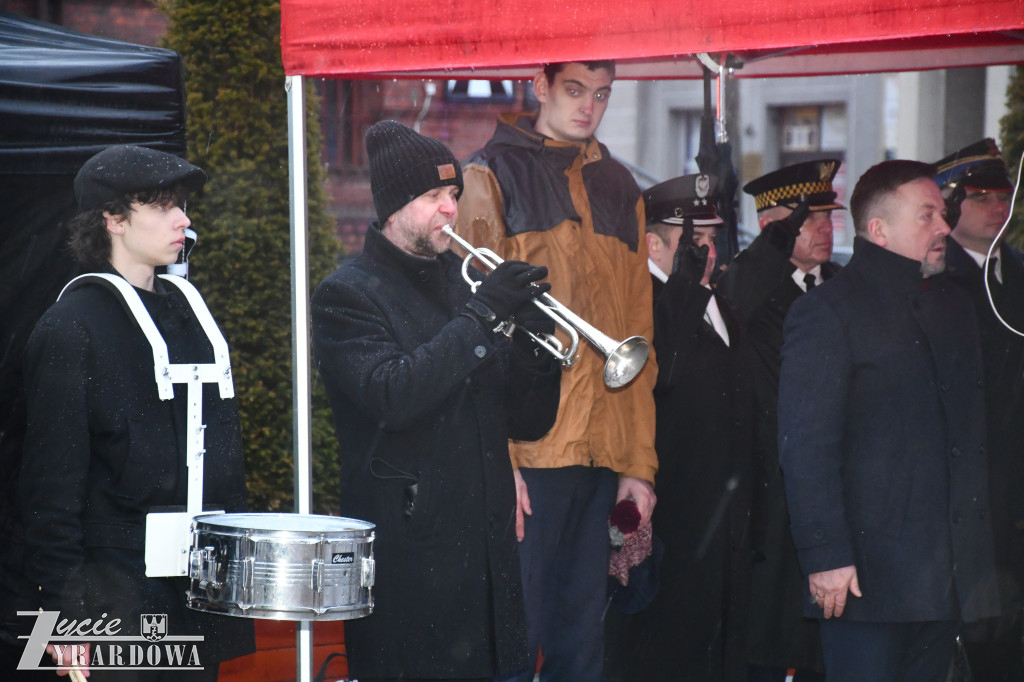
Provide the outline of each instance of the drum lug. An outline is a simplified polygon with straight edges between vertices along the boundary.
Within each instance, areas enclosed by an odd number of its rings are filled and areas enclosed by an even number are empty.
[[[311,589],[314,593],[319,594],[323,592],[324,570],[324,562],[320,559],[313,559],[311,571]]]
[[[243,558],[241,562],[241,576],[240,585],[247,596],[251,599],[254,587],[255,565],[255,554]]]
[[[189,578],[200,581],[200,588],[204,589],[208,586],[221,587],[221,582],[217,580],[217,574],[218,564],[217,560],[216,549],[210,545],[201,549],[194,549],[190,551],[190,567]]]
[[[369,588],[373,586],[375,581],[375,560],[371,557],[363,557],[361,567],[360,586],[364,588]]]

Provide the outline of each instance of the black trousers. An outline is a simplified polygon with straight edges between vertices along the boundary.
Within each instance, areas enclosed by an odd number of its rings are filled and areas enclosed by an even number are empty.
[[[977,682],[1024,682],[1024,646],[1022,646],[1022,621],[1019,615],[1013,614],[999,618],[989,619],[965,625],[962,634],[962,639],[973,679]]]
[[[608,518],[617,494],[619,476],[609,468],[570,466],[550,469],[521,468],[520,472],[528,487],[533,514],[526,517],[524,541],[519,546],[526,610],[529,665],[517,682],[531,682],[536,665],[538,648],[544,653],[540,680],[591,682],[601,680],[604,657],[604,631],[603,614],[607,590],[609,555]]]
[[[959,623],[955,621],[904,623],[861,622],[832,618],[821,621],[820,632],[828,682],[945,682],[955,650]]]

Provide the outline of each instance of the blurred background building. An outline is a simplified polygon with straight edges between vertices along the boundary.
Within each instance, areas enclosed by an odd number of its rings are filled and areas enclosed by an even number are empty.
[[[829,156],[844,161],[834,184],[845,204],[857,178],[871,165],[889,157],[934,161],[977,139],[999,136],[999,120],[1006,112],[1006,91],[1014,66],[995,66],[918,72],[795,78],[730,79],[726,85],[727,129],[740,184],[788,163]],[[446,142],[458,157],[464,159],[490,139],[497,115],[531,107],[532,85],[515,81],[317,80],[324,145],[320,152],[328,171],[329,212],[335,220],[337,234],[349,253],[359,252],[366,227],[373,217],[363,136],[370,124],[390,117]],[[615,83],[613,98],[597,135],[617,157],[632,168],[642,188],[677,175],[695,172],[703,103],[703,83],[697,80],[649,81],[621,80]],[[94,35],[158,46],[168,21],[151,0],[0,0],[0,9]],[[852,246],[853,231],[848,212],[835,212],[837,260],[845,261]],[[739,192],[740,247],[750,238],[756,220],[752,200]]]

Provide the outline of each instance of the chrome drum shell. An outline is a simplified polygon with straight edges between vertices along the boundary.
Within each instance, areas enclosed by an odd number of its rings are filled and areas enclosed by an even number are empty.
[[[241,513],[199,516],[193,519],[187,604],[191,609],[242,617],[284,620],[341,620],[359,618],[372,613],[375,568],[373,556],[374,524],[349,518],[299,514]]]

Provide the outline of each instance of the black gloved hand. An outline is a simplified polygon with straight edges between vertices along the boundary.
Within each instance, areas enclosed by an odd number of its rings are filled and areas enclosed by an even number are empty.
[[[553,361],[553,356],[545,349],[528,335],[527,331],[535,335],[553,334],[556,326],[555,321],[533,304],[526,304],[511,318],[516,325],[516,331],[511,335],[513,351],[522,359],[520,361],[533,365],[542,366],[545,359]]]
[[[556,326],[554,320],[549,316],[539,309],[537,305],[529,304],[531,305],[525,305],[511,318],[518,328],[528,331],[536,335],[547,334],[553,334]]]
[[[503,261],[495,270],[485,277],[466,305],[466,309],[487,329],[492,329],[500,323],[508,320],[531,300],[550,290],[550,284],[537,281],[547,277],[548,271],[546,267],[535,267],[521,261]]]
[[[761,233],[768,242],[788,258],[792,255],[793,249],[801,227],[809,212],[809,202],[804,198],[793,212],[784,218],[769,223],[762,229]]]
[[[707,245],[698,246],[693,242],[694,232],[694,227],[690,219],[686,218],[684,223],[683,232],[678,243],[673,260],[673,274],[677,274],[687,283],[699,284],[703,278],[710,250]]]

